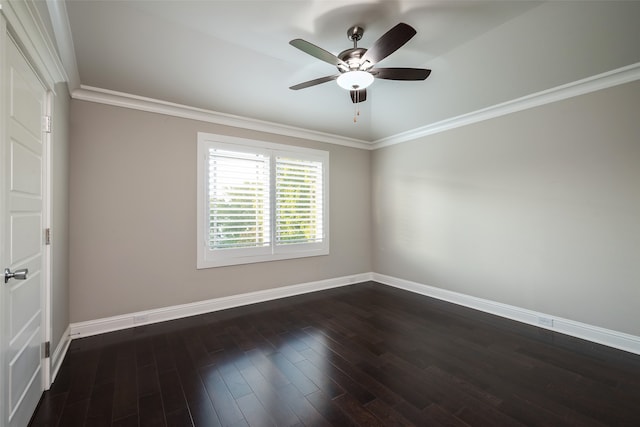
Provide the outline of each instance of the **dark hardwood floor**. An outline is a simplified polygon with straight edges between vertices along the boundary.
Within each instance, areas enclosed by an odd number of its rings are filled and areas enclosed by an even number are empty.
[[[640,426],[640,356],[613,349],[374,283],[357,285],[75,340],[52,387],[44,394],[31,426],[442,426],[500,426],[523,425],[548,426]]]

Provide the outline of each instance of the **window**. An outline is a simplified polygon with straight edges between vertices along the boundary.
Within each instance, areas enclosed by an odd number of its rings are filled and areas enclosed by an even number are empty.
[[[203,133],[198,133],[198,188],[197,205],[198,251],[197,268],[204,268],[329,254],[328,203],[328,174],[329,152]]]

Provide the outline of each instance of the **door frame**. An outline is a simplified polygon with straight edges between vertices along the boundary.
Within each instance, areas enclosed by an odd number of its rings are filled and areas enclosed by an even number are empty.
[[[4,64],[5,37],[11,37],[27,61],[46,90],[45,99],[45,115],[52,117],[54,112],[55,83],[69,80],[62,64],[56,53],[55,44],[47,34],[39,12],[30,0],[11,2],[0,0],[0,46],[0,62]],[[43,189],[43,229],[52,228],[52,153],[53,131],[43,133]],[[43,270],[44,280],[43,300],[44,342],[51,342],[52,336],[52,245],[45,245],[43,252],[44,262]],[[47,376],[43,382],[45,390],[49,388],[52,381],[51,360],[49,356],[46,365]],[[3,115],[0,119],[1,129],[5,129],[4,124],[5,105],[1,105],[0,111]]]
[[[51,230],[52,226],[52,153],[51,147],[52,141],[52,133],[51,128],[46,132],[43,126],[42,138],[43,148],[43,189],[43,241],[45,238],[45,230]],[[43,344],[52,342],[52,302],[52,244],[46,242],[43,246],[43,255],[44,259],[43,266],[43,287],[42,291],[43,311]],[[49,356],[43,358],[42,372],[43,378],[42,382],[43,386],[43,390],[48,390],[52,384],[51,365],[52,357],[54,349],[49,345]],[[52,115],[54,94],[51,89],[45,84],[46,89],[44,114],[51,120]]]
[[[6,45],[5,40],[7,36],[7,28],[4,16],[0,13],[0,100],[6,99],[6,86],[4,83],[4,73],[6,58]],[[4,164],[4,160],[7,154],[6,145],[4,141],[6,137],[6,111],[5,102],[0,102],[0,164]],[[0,173],[0,242],[4,242],[6,238],[4,225],[5,221],[4,215],[5,209],[4,178],[5,180],[4,169]],[[5,353],[4,349],[0,348],[0,384],[6,384],[4,369],[5,363]],[[4,421],[6,418],[5,398],[3,396],[0,400],[0,427],[4,427]],[[5,252],[5,245],[0,243],[0,259],[3,264],[7,258]],[[5,334],[5,330],[4,313],[0,317],[0,333]],[[0,307],[4,307],[4,292],[0,292]],[[4,286],[1,282],[0,286]]]
[[[25,4],[0,2],[0,100],[0,141],[0,160],[3,165],[7,155],[6,115],[7,115],[5,75],[7,43],[14,43],[26,60],[45,89],[43,114],[52,117],[55,92],[50,70],[42,60],[38,47],[31,38],[24,36],[34,29],[32,24],[24,26],[25,12],[29,9]],[[52,226],[52,149],[52,132],[46,132],[43,125],[42,130],[43,159],[42,166],[42,245],[43,264],[42,269],[43,280],[41,286],[41,326],[42,330],[41,355],[41,374],[40,385],[41,391],[48,390],[52,382],[51,361],[52,348],[48,357],[44,356],[45,343],[52,340],[52,246],[44,243],[44,230]],[[4,186],[5,170],[0,178],[0,242],[6,239],[4,222],[8,219],[4,217],[6,197]],[[0,401],[0,427],[4,427],[7,411],[3,397]],[[5,350],[0,352],[0,383],[4,383]],[[5,263],[7,255],[3,244],[0,244],[0,260]],[[4,315],[0,315],[0,332],[5,333]],[[4,305],[4,293],[0,291],[0,307]]]

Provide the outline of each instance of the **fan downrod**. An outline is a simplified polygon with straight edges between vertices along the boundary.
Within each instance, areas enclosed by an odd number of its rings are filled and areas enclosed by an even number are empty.
[[[357,70],[360,66],[360,58],[366,53],[367,49],[357,47],[357,42],[362,39],[364,32],[364,28],[360,26],[356,25],[347,30],[347,38],[353,42],[353,48],[347,49],[338,54],[338,58],[349,65],[348,69],[338,66],[339,71],[342,72]]]
[[[357,42],[361,40],[364,33],[364,28],[356,25],[348,29],[347,34],[347,38],[354,43],[354,48],[357,48]]]

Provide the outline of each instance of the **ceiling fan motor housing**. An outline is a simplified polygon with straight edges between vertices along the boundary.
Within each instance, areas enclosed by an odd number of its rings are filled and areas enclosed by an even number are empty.
[[[348,64],[349,68],[345,69],[338,66],[338,70],[341,72],[352,71],[359,70],[361,65],[361,59],[364,55],[368,49],[362,48],[352,48],[342,51],[337,57]]]

